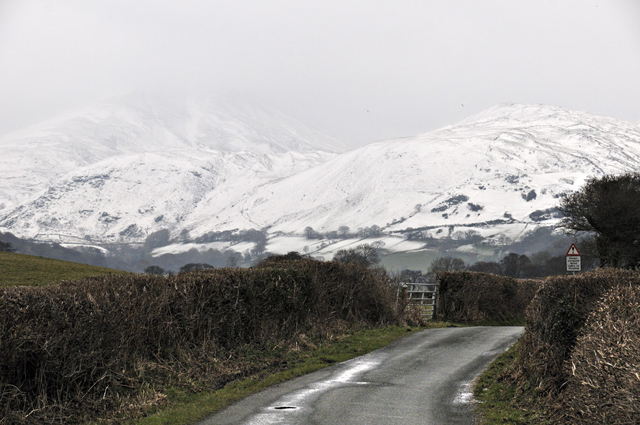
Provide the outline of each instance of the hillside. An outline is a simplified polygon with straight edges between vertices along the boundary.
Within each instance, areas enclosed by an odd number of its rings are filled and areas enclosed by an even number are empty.
[[[112,274],[126,274],[126,272],[117,270],[64,261],[56,260],[28,255],[6,252],[0,252],[0,287],[15,286],[43,286],[58,283],[65,280],[75,280],[93,276],[102,276]]]
[[[185,226],[184,219],[206,194],[238,196],[254,187],[294,174],[331,158],[339,148],[335,140],[314,131],[274,110],[244,99],[167,97],[139,94],[114,98],[74,111],[31,128],[0,138],[0,227],[22,237],[59,242],[94,240],[100,242],[137,242],[159,228],[168,228],[178,234]]]
[[[10,231],[21,237],[71,244],[142,243],[149,234],[167,228],[175,241],[191,241],[211,231],[267,229],[270,249],[299,250],[312,243],[299,240],[307,226],[326,234],[346,225],[353,234],[360,228],[378,226],[397,245],[409,238],[415,240],[452,238],[457,240],[474,234],[492,244],[505,239],[520,240],[529,230],[556,225],[560,217],[555,207],[563,195],[579,189],[587,177],[635,170],[640,160],[640,125],[553,106],[508,104],[495,106],[458,124],[422,135],[374,143],[345,153],[330,153],[332,141],[311,131],[292,142],[294,132],[284,117],[280,121],[252,112],[241,114],[243,120],[202,118],[203,139],[174,130],[191,122],[180,115],[156,113],[150,103],[139,117],[155,116],[157,126],[147,134],[144,149],[136,142],[128,145],[127,154],[116,154],[60,175],[38,195],[0,213],[0,230]],[[116,131],[102,139],[105,146],[119,146],[126,137]],[[46,139],[30,135],[32,142],[44,147]],[[211,247],[187,245],[183,249],[207,249]],[[311,251],[323,255],[332,255],[318,247]],[[289,242],[273,243],[279,238],[288,238]],[[159,136],[170,129],[173,136]],[[153,145],[157,150],[140,152]],[[265,142],[255,142],[257,136],[263,137]]]
[[[212,96],[194,97],[159,95],[144,93],[136,93],[104,100],[50,119],[40,124],[0,137],[0,211],[10,208],[44,191],[60,177],[85,166],[97,163],[105,159],[148,152],[163,152],[176,149],[199,150],[214,150],[231,153],[280,154],[292,151],[310,153],[318,151],[333,152],[340,150],[335,140],[309,129],[300,123],[254,101],[235,97]]]
[[[225,227],[269,227],[270,231],[301,234],[306,225],[324,233],[347,225],[354,231],[359,227],[377,225],[387,232],[406,233],[417,228],[434,237],[450,236],[453,232],[474,230],[488,237],[501,234],[518,237],[524,230],[557,223],[558,214],[552,209],[564,194],[578,189],[588,176],[635,170],[640,160],[640,127],[634,124],[553,106],[499,105],[457,125],[419,136],[374,143],[343,154],[293,176],[256,188],[245,195],[241,205],[210,202],[202,202],[189,220],[193,223],[192,234]]]

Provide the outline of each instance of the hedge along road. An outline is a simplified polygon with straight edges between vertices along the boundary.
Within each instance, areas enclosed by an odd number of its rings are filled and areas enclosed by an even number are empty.
[[[523,327],[468,327],[429,329],[410,335],[374,352],[272,387],[246,398],[208,418],[198,425],[217,425],[236,424],[257,425],[280,424],[346,425],[393,424],[471,424],[475,422],[471,394],[473,380],[500,354],[513,344],[523,333]]]

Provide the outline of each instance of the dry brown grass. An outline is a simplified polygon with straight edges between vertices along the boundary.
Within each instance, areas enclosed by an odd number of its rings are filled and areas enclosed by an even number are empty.
[[[145,403],[162,403],[163,396],[157,389],[168,383],[198,390],[203,385],[216,389],[230,380],[255,372],[265,365],[238,355],[241,351],[293,346],[308,339],[328,337],[354,326],[390,324],[401,320],[395,305],[395,291],[384,272],[339,264],[305,260],[266,263],[253,269],[222,269],[178,275],[167,278],[145,275],[111,276],[40,288],[15,287],[2,289],[0,295],[0,423],[62,422],[79,423],[90,419],[111,417],[127,409],[137,410]]]
[[[615,285],[640,285],[640,274],[634,271],[617,269],[598,269],[594,271],[574,276],[556,276],[547,278],[527,310],[526,332],[520,343],[520,372],[523,380],[551,398],[562,390],[569,378],[565,365],[572,353],[579,335],[589,315],[606,292]]]
[[[640,286],[621,285],[613,287],[597,304],[595,308],[590,314],[577,340],[569,361],[565,363],[565,373],[568,377],[565,390],[562,394],[561,402],[556,408],[555,417],[559,423],[584,424],[640,424]]]

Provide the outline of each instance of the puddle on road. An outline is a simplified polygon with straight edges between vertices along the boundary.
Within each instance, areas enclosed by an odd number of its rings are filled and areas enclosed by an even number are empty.
[[[461,384],[456,395],[453,401],[453,404],[468,404],[472,402],[473,398],[473,382],[468,382]]]
[[[322,381],[311,383],[308,387],[288,394],[279,399],[275,405],[252,417],[246,424],[250,425],[293,424],[303,423],[303,417],[309,413],[309,408],[316,399],[323,393],[338,387],[370,384],[356,379],[366,372],[378,366],[385,357],[364,356],[347,362],[330,377]]]

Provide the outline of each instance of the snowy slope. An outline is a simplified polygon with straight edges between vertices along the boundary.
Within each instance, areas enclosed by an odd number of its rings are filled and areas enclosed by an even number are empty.
[[[419,136],[376,143],[348,152],[292,177],[257,188],[248,193],[241,205],[215,205],[204,200],[187,220],[195,224],[193,234],[214,228],[247,226],[247,216],[256,227],[270,227],[270,231],[301,234],[306,225],[320,231],[336,230],[342,224],[355,228],[376,225],[388,231],[401,231],[410,228],[433,228],[434,237],[440,229],[464,230],[470,228],[480,231],[497,224],[516,222],[516,233],[528,227],[557,222],[552,209],[562,194],[579,189],[588,176],[637,170],[640,163],[640,126],[612,119],[550,106],[509,105],[494,107],[457,125]],[[205,216],[214,210],[215,219]]]
[[[487,237],[506,235],[513,238],[538,225],[552,225],[559,220],[554,208],[563,194],[579,189],[587,177],[639,169],[640,159],[640,127],[635,124],[552,106],[507,104],[497,106],[456,125],[418,136],[375,143],[343,154],[329,154],[333,142],[310,131],[293,130],[289,120],[264,116],[232,112],[237,121],[225,115],[234,108],[222,108],[222,112],[201,115],[192,111],[185,115],[141,108],[138,115],[155,125],[128,126],[150,130],[124,144],[125,130],[108,144],[103,127],[94,127],[105,150],[123,147],[120,152],[111,152],[94,161],[56,176],[44,191],[0,213],[0,229],[44,240],[73,241],[88,239],[94,242],[140,242],[151,232],[167,227],[175,236],[185,228],[194,237],[213,230],[267,228],[272,235],[300,236],[307,225],[318,231],[332,231],[347,225],[353,230],[374,225],[399,237],[419,228],[423,235],[441,237],[472,229]],[[73,155],[54,156],[53,160],[74,162]],[[30,135],[42,148],[47,143]],[[270,245],[287,247],[285,242]]]
[[[184,219],[204,197],[212,192],[226,194],[233,199],[253,186],[292,174],[326,159],[326,154],[290,152],[282,154],[235,153],[201,149],[175,149],[162,152],[115,156],[67,174],[34,201],[24,203],[3,217],[2,225],[21,235],[42,240],[69,242],[88,240],[99,242],[126,242],[143,240],[148,234],[165,227],[177,234],[185,227]]]
[[[148,152],[161,152],[171,149],[214,149],[223,152],[262,154],[279,154],[297,152],[314,154],[318,151],[331,152],[340,151],[335,140],[309,129],[280,113],[247,101],[234,99],[170,97],[145,94],[137,94],[113,98],[60,116],[36,126],[0,138],[0,212],[40,194],[66,174],[108,158]]]

